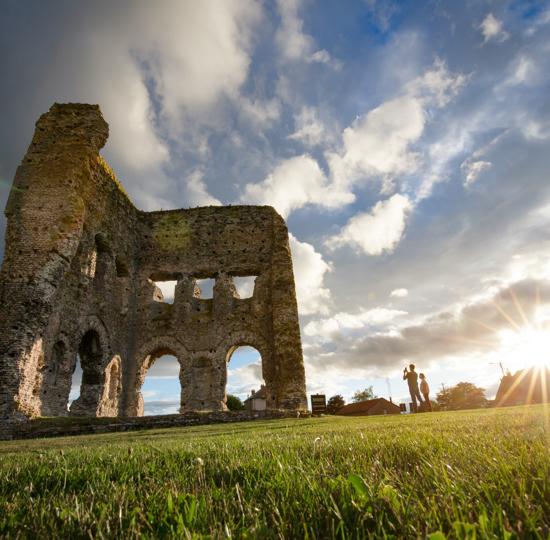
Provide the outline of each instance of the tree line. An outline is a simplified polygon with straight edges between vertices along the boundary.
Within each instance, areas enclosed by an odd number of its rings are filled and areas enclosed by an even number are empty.
[[[454,386],[442,388],[436,395],[436,400],[431,402],[433,410],[441,410],[445,411],[481,408],[487,407],[489,403],[485,396],[485,389],[478,387],[472,383],[468,382],[460,382]],[[356,391],[351,400],[354,403],[365,401],[378,398],[375,394],[372,385],[364,389]],[[334,395],[327,401],[327,413],[334,414],[342,407],[346,404],[342,395]]]

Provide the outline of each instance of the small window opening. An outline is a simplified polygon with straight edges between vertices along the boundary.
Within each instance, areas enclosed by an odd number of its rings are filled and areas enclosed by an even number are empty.
[[[255,281],[257,276],[237,276],[233,278],[234,282],[239,298],[241,299],[252,298],[254,291]]]
[[[111,251],[110,247],[106,238],[104,234],[100,233],[98,233],[95,237],[95,242],[96,248],[98,253],[110,253]]]
[[[155,301],[162,302],[169,304],[174,304],[175,290],[177,284],[177,280],[170,280],[168,281],[155,281],[153,282],[157,288],[155,291],[154,298]]]
[[[196,284],[200,291],[200,295],[199,298],[206,299],[213,299],[213,292],[215,283],[215,279],[211,278],[206,278],[204,279],[197,279]]]

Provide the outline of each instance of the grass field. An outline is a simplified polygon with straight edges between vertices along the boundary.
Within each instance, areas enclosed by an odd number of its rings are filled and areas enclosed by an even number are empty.
[[[102,537],[365,538],[550,538],[550,419],[546,408],[532,407],[401,416],[283,420],[67,438],[0,443],[0,537],[67,538]]]

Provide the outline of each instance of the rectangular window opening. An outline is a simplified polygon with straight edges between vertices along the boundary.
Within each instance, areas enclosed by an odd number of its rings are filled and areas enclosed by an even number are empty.
[[[163,302],[169,304],[174,304],[175,289],[177,284],[177,280],[170,280],[168,281],[153,281],[153,282],[157,288],[154,294],[154,300],[159,302]]]
[[[256,277],[258,276],[253,275],[249,276],[236,276],[233,278],[236,290],[239,298],[242,299],[250,298],[253,296]]]
[[[202,299],[213,299],[213,291],[215,283],[215,279],[211,278],[205,278],[203,279],[196,279],[196,284],[199,289],[200,293],[198,297]]]

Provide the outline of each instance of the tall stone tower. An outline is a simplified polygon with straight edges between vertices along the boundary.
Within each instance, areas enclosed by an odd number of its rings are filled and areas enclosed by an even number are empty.
[[[71,378],[79,355],[83,372],[79,398],[70,406],[70,414],[93,416],[134,416],[143,414],[143,400],[140,390],[149,367],[162,354],[174,354],[180,363],[181,410],[225,410],[227,363],[233,350],[240,345],[254,346],[261,354],[268,408],[306,409],[305,380],[292,263],[285,222],[272,207],[264,206],[209,207],[145,213],[136,209],[99,152],[108,138],[108,127],[97,105],[56,104],[38,120],[32,142],[17,172],[5,212],[8,219],[5,256],[0,275],[0,419],[21,419],[42,415],[67,415]],[[252,297],[240,299],[233,281],[238,276],[256,276]],[[177,280],[173,303],[166,303],[155,281]],[[201,298],[195,281],[202,278],[215,278],[213,298]]]

